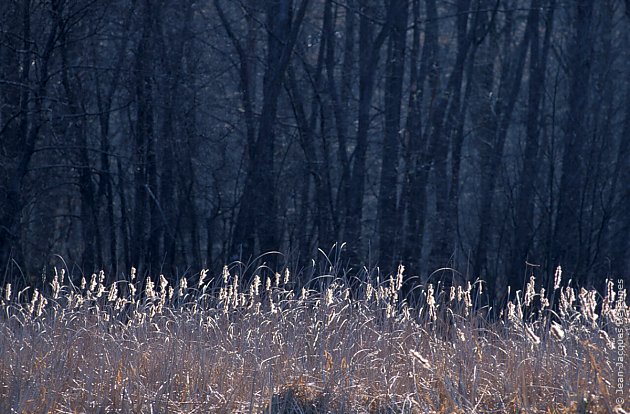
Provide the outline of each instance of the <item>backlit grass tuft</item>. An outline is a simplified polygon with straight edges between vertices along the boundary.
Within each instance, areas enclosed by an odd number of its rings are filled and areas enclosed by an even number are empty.
[[[477,413],[547,412],[552,413],[620,413],[630,408],[628,398],[630,373],[627,354],[630,323],[625,289],[610,282],[605,297],[561,283],[559,274],[552,292],[541,291],[532,277],[529,286],[499,311],[483,307],[482,282],[446,288],[429,285],[418,291],[413,306],[402,299],[403,269],[382,281],[365,282],[351,291],[343,279],[323,277],[317,291],[296,285],[288,272],[272,275],[251,275],[251,284],[227,268],[214,278],[205,271],[193,280],[181,279],[173,286],[162,276],[138,280],[133,270],[128,280],[106,285],[103,272],[74,285],[61,272],[55,274],[45,292],[29,289],[17,292],[8,285],[2,289],[0,325],[0,413],[84,412],[89,413]],[[619,378],[626,382],[622,394],[618,392]]]

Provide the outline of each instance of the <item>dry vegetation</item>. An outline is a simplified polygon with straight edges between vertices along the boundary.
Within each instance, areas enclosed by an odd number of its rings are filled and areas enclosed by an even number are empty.
[[[382,281],[364,282],[351,292],[344,280],[327,275],[316,280],[310,289],[297,287],[288,273],[254,277],[250,285],[242,285],[236,272],[227,268],[214,280],[206,272],[172,286],[163,278],[138,280],[132,272],[128,280],[106,286],[104,273],[74,285],[61,272],[55,275],[45,293],[29,289],[13,293],[9,284],[3,288],[0,322],[0,412],[5,413],[238,413],[432,413],[541,412],[622,413],[629,408],[617,403],[618,350],[628,349],[628,320],[626,292],[610,282],[605,296],[571,287],[570,282],[560,286],[560,272],[556,272],[556,285],[552,292],[540,291],[532,277],[528,288],[498,314],[483,306],[482,283],[444,289],[428,284],[413,307],[400,298],[404,269]],[[629,368],[622,368],[623,379],[630,380]],[[627,329],[619,340],[617,326]]]

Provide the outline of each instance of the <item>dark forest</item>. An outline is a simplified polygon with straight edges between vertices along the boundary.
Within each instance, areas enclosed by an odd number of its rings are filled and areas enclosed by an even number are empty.
[[[337,260],[349,273],[379,268],[382,275],[395,272],[400,263],[420,281],[445,274],[469,280],[484,279],[491,294],[502,294],[508,285],[520,288],[530,275],[551,280],[558,265],[577,285],[602,287],[606,278],[629,278],[630,274],[630,2],[618,0],[219,0],[3,0],[0,11],[0,282],[35,285],[53,266],[66,266],[77,278],[103,269],[111,280],[127,275],[133,265],[140,274],[161,275],[172,279],[207,268],[215,275],[229,262],[262,263],[305,276],[316,261]]]

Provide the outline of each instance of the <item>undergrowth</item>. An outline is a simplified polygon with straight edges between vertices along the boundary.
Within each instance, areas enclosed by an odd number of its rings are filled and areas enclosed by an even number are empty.
[[[347,279],[323,275],[316,290],[298,286],[287,271],[266,276],[253,275],[245,286],[242,276],[228,268],[214,278],[205,271],[190,280],[183,278],[172,286],[163,276],[138,279],[133,270],[127,280],[106,285],[103,272],[74,285],[63,272],[56,272],[45,292],[28,289],[13,293],[10,284],[2,288],[0,320],[0,412],[5,413],[393,413],[607,413],[628,411],[628,385],[618,394],[618,379],[630,380],[628,364],[617,364],[629,344],[629,316],[625,288],[608,281],[605,297],[561,282],[559,269],[552,292],[539,289],[533,276],[525,292],[517,292],[499,313],[482,306],[483,282],[450,287],[427,285],[417,292],[413,306],[401,297],[405,269],[382,280],[366,280],[351,290]]]

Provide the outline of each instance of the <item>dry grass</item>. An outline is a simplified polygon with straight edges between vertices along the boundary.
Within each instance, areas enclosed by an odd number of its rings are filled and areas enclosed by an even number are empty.
[[[55,276],[44,296],[36,291],[11,292],[8,286],[3,289],[0,322],[0,412],[5,413],[398,413],[570,413],[621,413],[630,408],[616,403],[617,351],[628,347],[628,309],[624,291],[611,286],[606,297],[560,285],[547,295],[532,285],[491,322],[485,315],[494,313],[480,306],[482,283],[442,291],[429,285],[420,295],[421,299],[412,308],[401,299],[402,271],[380,283],[364,283],[351,293],[339,279],[323,278],[321,290],[311,291],[294,287],[289,274],[254,279],[250,286],[242,286],[237,275],[227,269],[214,281],[204,272],[192,281],[182,279],[172,288],[163,278],[121,281],[105,287],[103,273],[77,286],[65,282],[63,272]],[[617,326],[627,329],[619,342]],[[625,366],[625,381],[630,380],[629,371]]]

